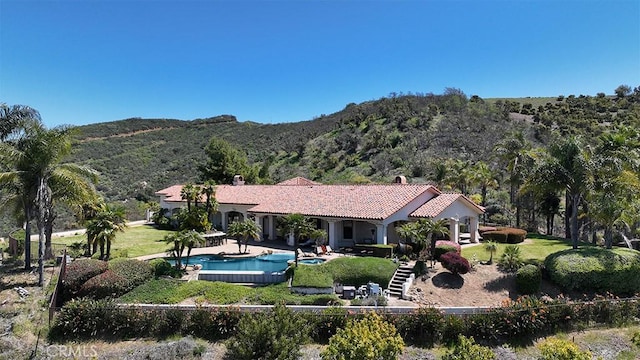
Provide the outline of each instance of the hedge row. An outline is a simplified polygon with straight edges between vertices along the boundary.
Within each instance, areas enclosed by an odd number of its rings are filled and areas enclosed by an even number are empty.
[[[105,261],[90,259],[79,259],[67,265],[63,284],[63,296],[65,300],[69,300],[77,295],[84,283],[90,279],[108,270],[108,263]]]
[[[472,336],[478,341],[485,344],[500,344],[512,341],[521,341],[564,331],[601,325],[620,326],[628,324],[640,315],[640,302],[636,300],[621,301],[613,298],[603,298],[584,303],[570,303],[562,299],[543,301],[536,298],[524,297],[487,313],[462,316],[446,315],[436,308],[426,307],[404,314],[383,313],[384,318],[394,325],[405,342],[420,346],[429,346],[455,339],[459,335]],[[113,340],[136,338],[142,335],[160,338],[176,335],[190,335],[214,341],[228,338],[236,334],[238,323],[243,316],[253,316],[250,312],[245,313],[233,308],[201,308],[191,311],[183,311],[178,309],[156,310],[133,308],[116,308],[112,302],[83,299],[69,302],[59,312],[49,333],[50,339],[54,341],[63,341],[100,338]],[[364,313],[353,313],[341,308],[328,308],[321,313],[292,313],[292,316],[302,316],[312,330],[311,337],[316,343],[324,343],[340,329],[345,327],[349,319],[361,317]]]
[[[601,293],[608,292],[619,295],[632,295],[640,291],[640,253],[634,250],[622,248],[610,249],[595,247],[585,247],[577,249],[570,249],[550,254],[545,260],[544,265],[552,281],[567,290],[576,290],[593,291]]]
[[[116,298],[122,295],[145,282],[153,277],[154,271],[153,267],[147,262],[133,259],[121,259],[113,260],[109,263],[102,261],[90,259],[85,259],[72,262],[67,269],[67,273],[65,279],[65,299],[69,300],[76,297],[89,297],[93,299],[102,299],[108,297]]]
[[[515,244],[523,242],[525,240],[527,232],[523,229],[511,228],[499,228],[495,230],[486,231],[481,234],[482,238],[486,241],[492,241],[500,243],[504,243]]]

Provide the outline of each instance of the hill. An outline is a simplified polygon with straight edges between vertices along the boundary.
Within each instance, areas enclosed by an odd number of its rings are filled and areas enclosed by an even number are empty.
[[[142,212],[134,199],[144,201],[155,200],[154,192],[171,184],[200,181],[197,166],[204,162],[204,149],[212,137],[219,137],[245,152],[250,162],[268,168],[269,179],[275,183],[295,176],[302,176],[325,183],[384,182],[399,174],[407,175],[413,182],[425,182],[435,163],[442,159],[451,158],[473,161],[480,160],[496,165],[492,150],[495,144],[515,131],[522,131],[534,145],[545,145],[552,137],[552,133],[596,136],[619,122],[640,128],[640,87],[617,96],[606,96],[602,92],[595,96],[575,95],[541,98],[483,99],[477,96],[469,97],[458,89],[446,89],[443,94],[391,94],[387,97],[358,104],[350,103],[343,110],[311,120],[292,123],[270,124],[239,122],[230,114],[188,121],[172,119],[147,119],[135,118],[78,127],[70,161],[91,166],[101,173],[98,189],[109,201],[127,201],[132,218],[140,217]],[[59,216],[58,229],[76,226],[68,214]]]

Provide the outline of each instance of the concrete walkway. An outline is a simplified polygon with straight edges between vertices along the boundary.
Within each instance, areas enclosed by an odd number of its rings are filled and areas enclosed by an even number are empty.
[[[194,248],[191,252],[190,256],[199,255],[213,255],[211,254],[238,257],[250,257],[268,253],[287,253],[294,254],[294,249],[284,244],[271,241],[255,242],[249,242],[246,253],[244,253],[244,245],[242,245],[242,252],[238,252],[238,246],[236,240],[232,239],[225,239],[221,245],[206,247]],[[136,259],[143,260],[147,260],[162,257],[167,257],[167,252],[136,257]],[[334,253],[328,255],[314,256],[325,259],[331,259],[340,256],[340,254]],[[185,250],[182,256],[186,256],[187,251]]]
[[[52,238],[59,238],[79,235],[83,235],[86,233],[86,229],[74,229],[76,230],[71,230],[59,232],[52,233]],[[127,222],[127,227],[134,227],[143,225],[148,224],[145,220],[140,220],[138,221]],[[38,240],[39,236],[37,233],[31,235],[31,240]]]

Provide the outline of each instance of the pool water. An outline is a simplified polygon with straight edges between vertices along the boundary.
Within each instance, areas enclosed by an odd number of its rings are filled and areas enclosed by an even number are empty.
[[[315,265],[324,263],[325,259],[317,258],[312,258],[308,259],[303,259],[299,260],[299,263],[304,264],[311,265]]]
[[[202,270],[250,271],[278,272],[286,270],[288,266],[288,261],[294,260],[294,255],[287,253],[273,253],[254,257],[234,258],[220,258],[219,256],[207,255],[201,255],[191,256],[189,259],[189,265],[198,264],[202,264]],[[187,259],[183,258],[183,262]],[[168,261],[174,263],[170,260]]]

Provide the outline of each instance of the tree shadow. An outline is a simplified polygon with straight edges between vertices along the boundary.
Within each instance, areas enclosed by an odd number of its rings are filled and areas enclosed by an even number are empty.
[[[442,272],[431,278],[433,285],[439,288],[452,289],[460,289],[464,284],[464,279],[459,275],[455,275],[451,273],[447,272]]]
[[[506,274],[504,275],[492,280],[485,283],[484,286],[485,289],[490,292],[499,292],[505,290],[512,291],[515,285],[515,276],[512,274]]]

